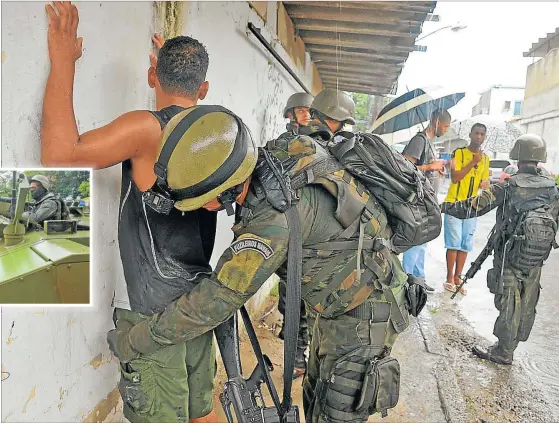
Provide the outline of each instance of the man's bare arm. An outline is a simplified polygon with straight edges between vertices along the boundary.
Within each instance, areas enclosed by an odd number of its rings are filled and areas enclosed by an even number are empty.
[[[54,2],[58,15],[52,6],[46,5],[49,18],[49,29],[48,36],[51,67],[47,82],[43,106],[41,162],[47,166],[84,166],[98,169],[108,167],[129,159],[143,155],[146,148],[149,155],[153,154],[154,142],[161,135],[158,120],[146,111],[129,112],[104,127],[90,131],[80,136],[75,119],[73,104],[73,89],[75,70],[75,62],[81,55],[81,38],[77,39],[78,13],[76,6],[66,2]]]

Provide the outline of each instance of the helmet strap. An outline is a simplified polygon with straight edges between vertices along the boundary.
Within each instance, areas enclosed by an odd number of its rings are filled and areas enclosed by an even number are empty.
[[[245,183],[242,183],[223,192],[217,198],[218,202],[222,205],[222,209],[224,208],[226,211],[228,216],[234,215],[235,213],[234,209],[233,204],[235,204],[238,196],[242,194],[245,188]]]

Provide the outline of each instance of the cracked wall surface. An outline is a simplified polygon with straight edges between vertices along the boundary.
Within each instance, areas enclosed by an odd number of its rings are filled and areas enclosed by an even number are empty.
[[[284,131],[283,107],[288,96],[302,89],[246,29],[249,21],[260,27],[267,39],[273,41],[274,35],[247,2],[187,2],[181,5],[181,17],[161,21],[152,2],[79,2],[80,22],[79,35],[84,37],[84,52],[77,64],[74,98],[75,110],[80,132],[105,125],[121,114],[134,109],[150,109],[153,105],[153,94],[146,82],[152,33],[166,25],[171,32],[181,21],[182,33],[199,39],[208,49],[210,60],[208,75],[210,90],[203,104],[220,104],[232,110],[244,120],[259,145]],[[114,411],[118,368],[106,345],[106,332],[112,328],[112,299],[116,281],[122,278],[117,236],[118,205],[120,190],[120,165],[109,169],[93,172],[92,282],[94,287],[94,306],[90,308],[27,309],[3,308],[2,313],[2,422],[62,422],[93,421]],[[40,166],[40,129],[42,98],[49,66],[46,39],[47,24],[43,2],[2,2],[2,166]],[[218,236],[212,262],[213,266],[232,238],[232,219],[222,214],[218,220]],[[252,307],[257,306],[273,281],[269,281],[252,301]],[[300,70],[301,78],[309,87],[312,83],[312,71]],[[276,47],[284,59],[294,67],[288,55],[276,41]]]

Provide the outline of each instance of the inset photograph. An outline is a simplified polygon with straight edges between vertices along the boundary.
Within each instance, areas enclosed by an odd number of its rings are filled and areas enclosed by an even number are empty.
[[[73,305],[90,305],[90,190],[91,170],[13,169],[0,169],[0,305],[20,304],[53,305],[58,304]]]

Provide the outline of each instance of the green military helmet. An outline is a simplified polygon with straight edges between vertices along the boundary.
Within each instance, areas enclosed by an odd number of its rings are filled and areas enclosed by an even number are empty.
[[[290,96],[284,109],[283,117],[288,119],[287,113],[293,109],[299,107],[303,107],[310,108],[311,104],[313,101],[313,96],[309,94],[304,92],[299,92],[301,93],[296,93]]]
[[[333,120],[350,123],[351,125],[355,124],[354,116],[355,114],[355,104],[352,98],[342,91],[330,88],[328,88],[323,90],[316,96],[311,105],[311,112],[314,110]]]
[[[165,127],[154,170],[158,178],[158,182],[170,196],[174,203],[174,207],[182,211],[191,211],[202,207],[218,197],[224,192],[241,184],[248,179],[255,167],[258,155],[257,148],[248,129],[240,118],[224,107],[206,105],[189,108],[173,117]]]
[[[546,143],[541,136],[534,134],[525,134],[518,137],[511,151],[509,156],[511,160],[524,161],[535,161],[545,163],[547,160],[547,156]]]

